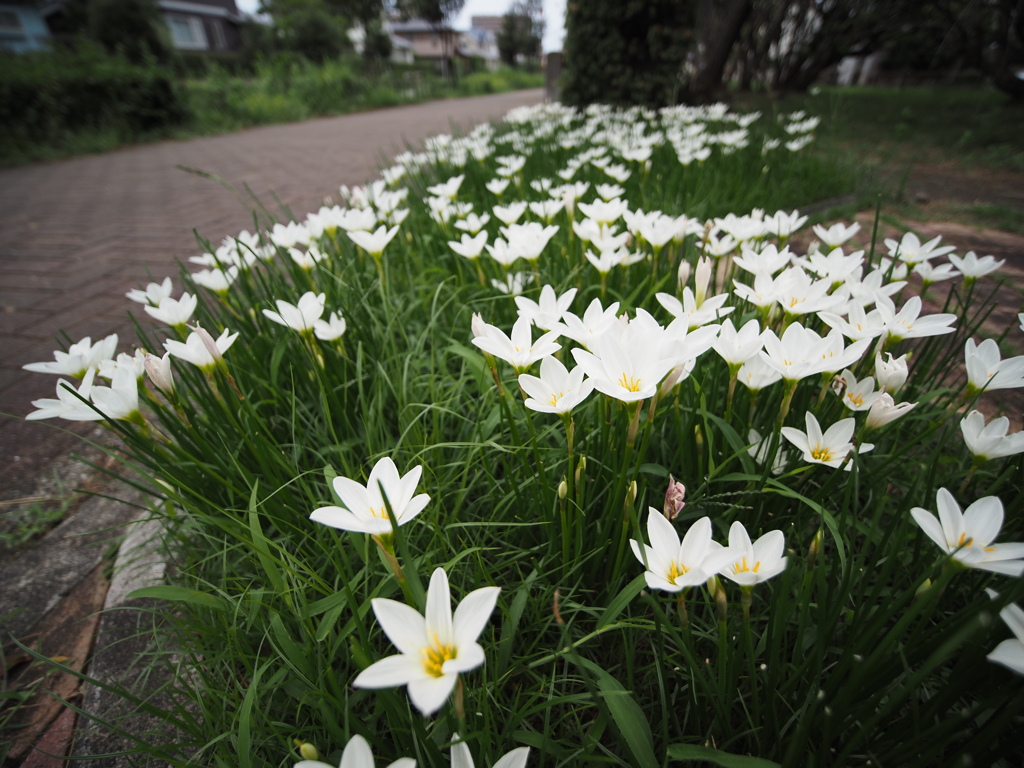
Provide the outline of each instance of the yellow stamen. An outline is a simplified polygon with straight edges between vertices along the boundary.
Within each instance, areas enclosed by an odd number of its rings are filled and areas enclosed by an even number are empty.
[[[423,659],[424,668],[427,673],[435,678],[439,678],[443,676],[443,666],[446,661],[456,658],[456,652],[454,646],[450,644],[443,644],[439,642],[435,633],[434,641],[434,645],[424,648],[421,652]]]
[[[848,393],[847,397],[853,405],[858,406],[862,406],[864,401],[863,397],[859,394],[855,393]]]
[[[811,450],[810,453],[813,459],[826,463],[834,459],[835,455],[828,447],[818,447]]]
[[[752,568],[748,566],[747,559],[745,556],[740,561],[736,561],[733,566],[734,573],[751,572],[758,573],[760,566],[760,561],[756,561]]]
[[[966,533],[962,533],[957,543],[957,547],[969,546],[973,543],[973,538],[967,538]]]
[[[385,519],[390,519],[385,506],[379,509],[371,507],[370,506],[369,510],[372,516],[376,518]]]
[[[684,564],[678,564],[673,560],[667,579],[671,583],[675,584],[675,579],[687,573],[689,569]]]
[[[641,388],[641,379],[638,379],[623,373],[617,383],[629,392],[638,392]]]

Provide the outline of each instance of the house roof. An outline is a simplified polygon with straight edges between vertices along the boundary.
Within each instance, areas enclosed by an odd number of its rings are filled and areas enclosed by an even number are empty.
[[[397,21],[391,22],[391,31],[396,34],[416,32],[452,31],[450,27],[445,25],[441,25],[437,28],[429,22],[423,19],[417,18],[404,21]]]
[[[234,12],[220,4],[207,3],[200,0],[158,0],[158,7],[162,10],[175,12],[209,16],[215,16],[238,22],[244,21],[244,17],[235,8]]]

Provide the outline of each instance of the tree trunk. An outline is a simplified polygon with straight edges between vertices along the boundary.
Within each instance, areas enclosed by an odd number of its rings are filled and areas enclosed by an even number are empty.
[[[724,73],[731,52],[752,9],[752,0],[733,0],[731,5],[720,20],[708,18],[718,15],[709,9],[706,15],[706,26],[700,35],[706,47],[706,55],[697,73],[691,82],[689,90],[691,99],[698,101],[709,101],[721,87]]]

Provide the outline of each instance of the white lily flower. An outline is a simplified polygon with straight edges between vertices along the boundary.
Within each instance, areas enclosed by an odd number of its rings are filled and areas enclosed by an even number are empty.
[[[457,220],[454,224],[455,228],[469,233],[476,236],[490,220],[490,215],[485,212],[481,217],[474,213],[470,213],[463,219]],[[465,237],[462,237],[463,243],[465,243]]]
[[[450,178],[444,183],[428,187],[427,190],[432,195],[448,197],[454,199],[457,195],[460,187],[464,179],[464,175],[459,175]]]
[[[588,306],[582,319],[569,311],[563,312],[563,327],[559,330],[561,334],[575,341],[591,351],[596,341],[615,324],[618,322],[617,317],[619,302],[613,302],[607,309],[603,308],[600,299],[595,298]]]
[[[628,209],[628,202],[620,198],[616,198],[609,201],[599,200],[589,204],[580,202],[577,206],[583,215],[601,224],[610,225],[622,217]]]
[[[954,278],[962,274],[955,270],[953,264],[949,263],[934,265],[927,261],[923,261],[916,264],[913,271],[918,274],[921,278],[925,287],[931,284]]]
[[[755,542],[751,543],[748,533],[740,521],[734,521],[729,530],[729,549],[733,550],[735,559],[720,568],[719,573],[743,587],[750,588],[781,573],[786,567],[787,559],[784,554],[785,544],[784,534],[779,530],[770,531],[764,534]]]
[[[850,300],[865,307],[876,302],[879,295],[890,296],[898,292],[906,285],[906,281],[898,278],[894,282],[883,284],[887,270],[875,269],[862,279],[859,279],[859,270],[855,270],[846,280],[845,285],[850,294]],[[902,265],[904,274],[907,266]]]
[[[842,400],[844,406],[850,410],[857,412],[862,411],[867,411],[873,408],[881,393],[875,391],[875,381],[870,375],[858,381],[855,375],[849,369],[845,369],[836,378],[833,383],[833,388]]]
[[[144,308],[145,312],[156,320],[172,327],[185,326],[191,318],[198,304],[197,297],[186,292],[178,300],[168,296],[161,299],[157,305],[147,304]]]
[[[54,352],[54,361],[25,364],[23,369],[28,371],[61,375],[69,375],[75,378],[81,379],[85,376],[89,369],[98,368],[101,361],[113,358],[116,350],[118,339],[117,334],[111,334],[95,344],[91,343],[91,337],[86,337],[71,345],[66,352],[58,350]]]
[[[620,197],[625,193],[625,189],[615,184],[596,184],[595,189],[598,195],[606,202]]]
[[[352,683],[354,687],[375,689],[407,685],[411,702],[425,715],[431,715],[442,707],[458,681],[459,674],[477,668],[485,662],[485,653],[477,641],[493,611],[500,591],[500,587],[485,587],[469,593],[452,615],[449,583],[445,569],[437,568],[432,574],[426,598],[426,615],[421,615],[412,607],[389,599],[375,598],[371,602],[375,614],[384,632],[401,653],[377,661],[358,675]]]
[[[485,186],[487,190],[498,196],[500,196],[506,189],[510,183],[510,179],[494,179],[488,182],[487,182]]]
[[[265,309],[261,311],[266,317],[274,322],[302,333],[309,333],[313,328],[314,324],[321,316],[324,310],[325,298],[325,293],[315,294],[310,290],[301,296],[296,306],[282,300],[276,300],[277,312]]]
[[[824,244],[831,248],[836,248],[843,245],[855,235],[860,229],[860,224],[856,222],[849,226],[847,226],[840,222],[833,225],[827,229],[821,224],[813,226],[813,231]]]
[[[646,568],[645,579],[648,587],[675,593],[703,583],[711,576],[719,572],[737,553],[731,548],[715,547],[712,541],[712,527],[709,517],[702,517],[689,528],[681,541],[672,523],[661,512],[649,506],[647,528],[650,545],[631,539],[630,543],[633,553]]]
[[[889,249],[889,257],[898,258],[906,264],[912,265],[952,252],[955,248],[951,246],[938,247],[938,243],[943,239],[939,236],[923,244],[914,232],[907,232],[899,242],[893,239],[885,239],[884,243]]]
[[[979,258],[974,251],[969,251],[965,256],[961,257],[951,253],[948,258],[953,265],[964,275],[965,282],[969,282],[998,270],[1004,264],[1005,260],[996,261],[995,257],[990,255]]]
[[[738,332],[734,327],[731,320],[727,318],[722,324],[717,338],[711,347],[731,366],[740,366],[758,355],[763,346],[760,325],[757,319],[750,319]]]
[[[710,297],[699,303],[693,292],[687,286],[683,290],[683,301],[670,294],[658,292],[655,297],[662,306],[675,318],[685,319],[687,326],[691,330],[707,324],[732,312],[735,308],[721,306],[729,299],[729,294],[725,293]]]
[[[169,352],[165,352],[162,358],[152,354],[146,354],[144,362],[145,369],[154,385],[169,397],[173,394],[174,388],[174,383],[170,360],[171,356]]]
[[[379,259],[382,255],[385,248],[393,239],[397,233],[399,228],[395,226],[390,229],[382,225],[377,230],[372,233],[364,231],[351,231],[347,233],[349,238],[357,245],[374,257]]]
[[[494,763],[492,768],[525,768],[529,755],[530,747],[518,747],[505,754]],[[451,744],[451,768],[475,768],[475,764],[468,746],[465,742]],[[453,738],[457,743],[461,737],[457,732],[453,734]]]
[[[990,391],[1024,386],[1024,356],[1017,356],[1002,361],[998,345],[994,339],[983,340],[980,345],[975,343],[973,338],[968,338],[965,345],[965,360],[968,382],[968,395],[972,395],[981,390]]]
[[[790,427],[782,427],[782,435],[803,452],[804,461],[821,464],[834,468],[840,467],[852,453],[865,453],[873,450],[874,444],[864,443],[856,447],[850,442],[856,428],[856,421],[853,417],[840,420],[834,424],[823,434],[819,424],[812,412],[808,411],[805,416],[806,432]],[[845,463],[845,471],[852,469],[852,462]]]
[[[473,344],[488,353],[511,364],[517,373],[524,373],[537,361],[554,353],[562,347],[555,341],[560,334],[556,331],[550,331],[540,336],[536,341],[532,341],[532,324],[528,317],[520,317],[512,327],[511,337],[506,336],[504,332],[492,325],[485,324],[486,335],[473,338]]]
[[[559,228],[556,224],[545,227],[538,222],[529,222],[525,224],[514,224],[501,228],[501,232],[507,237],[509,245],[509,250],[528,261],[535,261],[539,257]]]
[[[551,285],[544,285],[539,298],[539,303],[523,296],[515,297],[519,317],[527,317],[534,325],[543,330],[549,331],[558,329],[563,318],[577,292],[577,288],[571,288],[560,296],[556,296],[554,289]]]
[[[832,310],[842,303],[838,298],[829,294],[832,284],[828,279],[813,281],[800,266],[792,266],[774,280],[774,290],[777,301],[787,315],[794,316]]]
[[[905,402],[896,405],[893,399],[888,393],[880,392],[869,410],[865,425],[867,429],[877,429],[901,417],[914,408],[918,404]]]
[[[507,206],[496,205],[492,210],[495,217],[507,226],[517,223],[527,209],[527,203],[524,201],[513,201]]]
[[[594,387],[590,379],[584,380],[585,372],[579,365],[570,373],[563,364],[553,356],[542,358],[539,378],[528,374],[523,374],[518,377],[520,387],[529,396],[524,403],[526,407],[538,412],[560,414],[567,414],[589,396]]]
[[[318,263],[327,256],[314,245],[309,245],[306,251],[302,251],[296,248],[289,248],[288,253],[297,266],[306,271],[310,271],[314,269]]]
[[[310,520],[338,529],[380,536],[392,533],[394,524],[403,525],[419,515],[429,502],[430,498],[427,494],[414,495],[422,472],[422,466],[416,466],[403,476],[399,476],[398,469],[390,457],[383,457],[376,463],[371,471],[365,486],[347,477],[335,477],[332,484],[334,491],[344,506],[329,506],[318,508],[311,513]],[[384,498],[390,505],[393,518],[388,513]]]
[[[1003,524],[1004,514],[1002,502],[994,495],[975,500],[963,514],[952,494],[946,488],[939,488],[936,497],[938,519],[931,512],[919,507],[912,508],[911,514],[924,533],[957,562],[965,567],[976,568],[1011,576],[1020,577],[1024,572],[1024,543],[992,544]]]
[[[357,734],[350,739],[343,752],[338,768],[374,768],[374,759],[368,742],[361,736]],[[336,767],[318,760],[303,760],[295,763],[294,768],[334,768]],[[389,764],[388,768],[416,768],[416,760],[409,758],[401,758]]]
[[[631,323],[620,338],[610,329],[594,342],[594,353],[578,348],[572,350],[573,357],[593,381],[597,390],[624,403],[638,402],[655,395],[662,380],[680,362],[673,358],[664,358],[661,354],[661,339],[653,338],[637,324]]]
[[[865,311],[864,307],[857,301],[850,301],[845,308],[848,318],[845,319],[837,313],[822,311],[818,313],[821,320],[832,328],[837,329],[846,337],[854,341],[874,339],[886,332],[886,326],[881,314],[878,310]]]
[[[759,353],[743,364],[738,373],[738,381],[754,394],[765,388],[783,379],[782,374],[763,360]]]
[[[342,229],[349,233],[359,231],[369,232],[372,231],[377,222],[377,215],[374,209],[368,205],[364,207],[351,208],[345,211],[343,216],[338,221],[338,226]]]
[[[746,271],[755,275],[763,273],[768,275],[772,275],[788,266],[792,262],[793,255],[789,250],[788,245],[780,249],[773,244],[769,244],[760,252],[749,248],[742,248],[742,255],[734,259],[734,263]]]
[[[520,295],[523,291],[526,285],[530,284],[534,278],[533,274],[518,272],[516,273],[509,273],[504,280],[494,279],[490,281],[492,286],[502,293],[514,296]],[[499,238],[499,242],[502,242]]]
[[[138,379],[133,370],[129,368],[120,368],[114,374],[111,387],[96,386],[91,389],[91,400],[108,419],[134,421],[141,421],[141,416],[138,403]]]
[[[755,460],[759,465],[764,465],[767,460],[769,451],[771,447],[771,438],[769,437],[762,439],[760,433],[751,428],[748,433],[748,441],[750,445],[747,450],[749,456]],[[780,448],[777,452],[771,469],[772,475],[778,475],[783,472],[789,459],[788,452]]]
[[[1004,622],[1013,634],[1015,638],[1003,640],[986,658],[991,662],[1002,665],[1019,675],[1024,676],[1024,610],[1014,604],[1009,604],[1000,611],[1000,616]],[[993,597],[997,596],[989,590],[989,594]]]
[[[137,379],[142,377],[145,372],[145,353],[140,349],[136,349],[134,354],[121,353],[114,359],[100,360],[98,374],[102,377],[112,381],[116,372],[123,369],[131,372]]]
[[[529,210],[537,217],[549,222],[560,212],[565,209],[564,202],[557,200],[542,200],[544,201],[532,202],[529,203]]]
[[[762,310],[774,305],[778,299],[775,288],[775,281],[768,272],[757,272],[754,278],[754,282],[752,286],[741,283],[734,279],[734,292],[740,298],[749,302]]]
[[[894,303],[887,297],[879,295],[877,299],[877,307],[886,325],[887,339],[895,341],[953,333],[956,329],[950,325],[957,319],[955,314],[947,313],[930,315],[919,317],[922,307],[922,302],[919,296],[915,296],[908,300],[897,313]]]
[[[1005,416],[994,419],[986,425],[984,415],[975,409],[959,422],[965,443],[977,460],[984,461],[1013,455],[1024,452],[1024,431],[1008,435],[1009,419]]]
[[[198,332],[194,331],[189,335],[184,343],[176,340],[168,339],[163,342],[165,349],[173,356],[195,365],[205,372],[211,372],[218,362]],[[224,329],[214,343],[217,351],[221,356],[229,349],[238,336],[238,332],[231,334],[228,329]]]
[[[81,385],[77,389],[70,383],[63,379],[58,380],[56,389],[57,399],[45,398],[32,401],[32,405],[38,409],[26,415],[26,420],[39,420],[59,417],[71,421],[98,421],[104,417],[76,396],[89,400],[96,370],[91,368],[83,374]]]
[[[797,209],[789,213],[779,210],[771,217],[765,219],[765,227],[768,232],[782,238],[787,238],[802,227],[807,222],[808,216],[800,216]]]
[[[148,284],[145,290],[133,289],[126,294],[127,298],[135,302],[146,305],[155,306],[159,306],[162,300],[170,296],[173,290],[173,285],[170,277],[166,277],[161,283],[152,282]]]
[[[331,313],[327,321],[320,319],[314,320],[313,327],[314,334],[319,340],[328,342],[337,340],[344,334],[347,328],[347,324],[341,313],[336,311]]]

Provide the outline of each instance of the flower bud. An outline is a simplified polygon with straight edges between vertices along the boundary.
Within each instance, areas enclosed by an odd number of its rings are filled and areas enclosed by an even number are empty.
[[[680,263],[677,273],[677,284],[680,291],[687,285],[693,268],[687,260],[683,259]]]
[[[881,354],[876,356],[875,365],[875,373],[880,389],[894,395],[905,383],[908,377],[907,354],[895,359],[887,353],[888,361],[883,361]]]
[[[566,480],[562,479],[557,488],[558,498],[563,501],[566,497],[568,492],[568,488]]]
[[[876,429],[895,420],[916,407],[916,403],[903,403],[896,405],[892,397],[887,393],[883,392],[876,400],[869,410],[865,423],[866,429]]]
[[[712,273],[712,262],[710,258],[701,256],[698,261],[695,280],[695,299],[698,309],[705,300]]]
[[[162,358],[147,352],[144,361],[144,367],[154,385],[164,393],[168,397],[172,395],[174,390],[174,385],[170,362],[170,353],[166,352]]]
[[[310,743],[299,743],[299,751],[304,760],[308,760],[315,761],[319,760],[319,753],[316,747]]]
[[[214,339],[206,330],[197,324],[192,327],[194,331],[202,341],[207,350],[213,359],[216,365],[221,365],[224,361],[223,355],[218,348]]]
[[[670,521],[676,518],[685,505],[685,495],[686,491],[685,487],[681,482],[675,481],[673,476],[670,474],[669,482],[665,497],[663,512],[664,516]]]
[[[915,593],[915,597],[920,597],[931,589],[932,583],[930,579],[926,579],[918,588]]]
[[[627,497],[629,503],[632,504],[636,500],[638,493],[637,483],[634,479],[630,484]]]
[[[819,528],[811,542],[808,550],[807,563],[809,568],[814,567],[820,550],[823,538],[823,530]]]
[[[487,325],[483,320],[481,315],[478,313],[472,313],[472,331],[475,338],[483,337],[487,335],[486,329]]]

